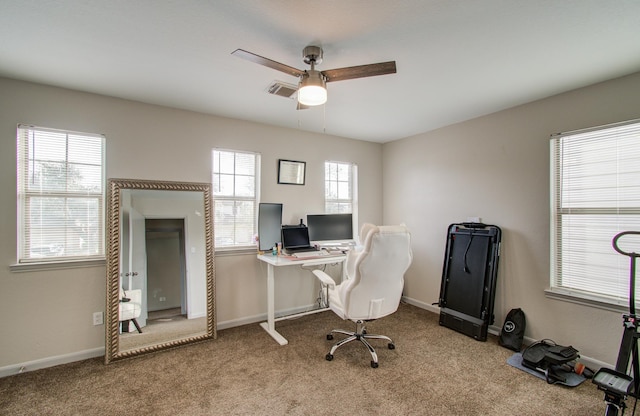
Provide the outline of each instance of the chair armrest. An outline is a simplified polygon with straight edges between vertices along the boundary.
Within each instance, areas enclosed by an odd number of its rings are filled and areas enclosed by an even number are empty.
[[[333,288],[336,285],[334,280],[327,274],[324,271],[320,270],[313,270],[312,272],[322,283],[323,284]]]

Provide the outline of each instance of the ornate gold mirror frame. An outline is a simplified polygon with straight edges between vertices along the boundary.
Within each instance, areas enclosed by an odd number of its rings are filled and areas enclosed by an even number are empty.
[[[107,207],[107,248],[106,309],[105,324],[106,328],[105,351],[105,364],[121,359],[208,339],[216,338],[214,301],[215,297],[215,281],[211,184],[123,179],[109,179],[108,184]],[[203,230],[196,230],[204,235],[205,264],[197,266],[206,271],[206,329],[193,334],[189,334],[175,338],[162,339],[152,344],[143,343],[138,347],[121,350],[119,311],[121,300],[121,291],[124,275],[121,264],[121,258],[123,250],[123,234],[122,225],[126,219],[123,215],[123,192],[130,192],[126,190],[161,191],[157,194],[150,193],[168,204],[181,200],[181,193],[185,190],[185,198],[202,195],[202,214],[195,209],[195,215],[202,218]],[[197,252],[198,247],[192,247],[186,254]]]

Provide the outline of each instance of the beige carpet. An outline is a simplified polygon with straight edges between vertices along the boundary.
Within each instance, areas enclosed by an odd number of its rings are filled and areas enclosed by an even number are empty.
[[[438,315],[409,305],[401,305],[399,312],[367,326],[370,333],[381,333],[392,337],[396,344],[396,350],[388,350],[384,342],[376,344],[380,362],[379,369],[370,368],[370,356],[358,342],[338,349],[331,363],[324,358],[331,344],[324,336],[332,328],[351,329],[351,324],[328,312],[277,323],[277,328],[290,342],[281,347],[256,324],[219,331],[217,339],[114,363],[107,366],[98,358],[0,379],[0,415],[331,415],[335,414],[416,415],[604,415],[604,397],[589,380],[574,389],[553,385],[506,364],[513,352],[499,346],[495,337],[480,342],[438,325]]]
[[[132,322],[129,326],[130,333],[120,333],[119,344],[120,351],[125,351],[131,349],[137,349],[157,344],[190,337],[202,334],[206,334],[207,326],[207,321],[205,317],[192,319],[187,319],[185,315],[180,315],[180,308],[164,310],[150,313],[146,326],[142,328],[142,333],[138,332]]]

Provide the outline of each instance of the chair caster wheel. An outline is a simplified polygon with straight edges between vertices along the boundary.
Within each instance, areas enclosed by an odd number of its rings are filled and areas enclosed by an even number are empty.
[[[371,367],[374,368],[378,368],[378,363],[374,361],[371,361]]]
[[[395,345],[392,343],[388,343],[388,349],[392,350],[395,349]]]
[[[333,338],[334,338],[332,334],[327,334],[326,339],[329,340],[333,340]]]
[[[329,353],[328,352],[325,357],[327,361],[332,361],[333,359],[333,355]]]

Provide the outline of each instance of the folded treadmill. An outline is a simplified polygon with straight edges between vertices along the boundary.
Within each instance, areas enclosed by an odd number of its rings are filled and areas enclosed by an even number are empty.
[[[498,226],[479,223],[461,223],[449,225],[448,231],[439,301],[440,313],[439,324],[474,338],[481,341],[486,341],[488,326],[494,323],[494,304],[497,274],[501,240],[501,230]]]

